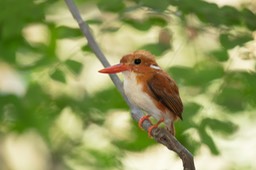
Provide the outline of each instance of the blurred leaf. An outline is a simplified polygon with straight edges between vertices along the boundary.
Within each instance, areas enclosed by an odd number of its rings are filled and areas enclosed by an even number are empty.
[[[221,25],[219,24],[223,23],[223,19],[226,19],[221,17],[218,5],[214,3],[210,3],[203,1],[197,1],[197,3],[190,1],[192,2],[190,2],[193,7],[194,12],[198,17],[201,21],[208,23],[210,23],[217,26],[217,25]],[[200,5],[200,8],[196,7],[199,5]]]
[[[224,75],[224,71],[223,67],[219,64],[211,62],[202,62],[195,65],[194,68],[185,67],[181,67],[179,66],[170,68],[169,70],[174,79],[182,84],[184,84],[192,86],[197,86],[203,88],[207,87],[211,81],[222,77]]]
[[[149,16],[146,21],[147,22],[151,24],[152,25],[163,27],[167,26],[168,24],[167,20],[163,17],[159,16],[151,15],[153,16]]]
[[[220,40],[221,45],[225,48],[227,49],[231,49],[235,47],[236,46],[240,46],[249,41],[253,39],[252,35],[250,34],[242,34],[234,36],[233,34],[233,36],[228,34],[221,34],[219,38]]]
[[[10,94],[4,94],[0,93],[0,106],[3,106],[0,109],[1,113],[0,115],[1,119],[5,121],[6,125],[13,122],[16,118],[16,115],[20,112],[22,111],[22,107],[20,102],[20,98],[18,96]],[[1,127],[1,123],[0,125]]]
[[[203,119],[201,123],[203,127],[210,127],[214,132],[218,132],[223,134],[224,135],[228,135],[232,134],[236,131],[238,127],[233,123],[229,121],[223,121],[216,119],[208,118],[204,118],[206,119]]]
[[[109,33],[113,33],[119,30],[120,28],[121,27],[108,26],[110,27],[105,27],[101,29],[101,31],[107,33],[105,32]]]
[[[86,103],[92,106],[96,106],[100,111],[105,112],[110,109],[127,109],[128,107],[121,96],[121,95],[116,88],[111,88],[97,93],[93,96],[87,99]]]
[[[133,136],[130,140],[118,140],[114,141],[114,144],[119,147],[117,148],[122,148],[123,150],[136,151],[142,151],[148,147],[153,145],[156,144],[154,140],[151,140],[148,136],[147,132],[141,130],[138,126],[137,122],[133,122],[134,124],[131,131]]]
[[[195,140],[193,136],[187,134],[181,133],[183,134],[176,134],[175,138],[176,137],[177,138],[179,142],[183,144],[184,148],[185,146],[187,150],[188,149],[193,155],[196,155],[196,153],[200,148],[202,145],[203,144],[199,141]]]
[[[18,49],[20,44],[22,44],[24,42],[22,38],[20,37],[16,37],[15,41],[6,41],[8,42],[1,40],[0,43],[0,54],[1,59],[2,59],[6,62],[13,64],[17,63],[16,62],[16,52]]]
[[[116,12],[118,13],[119,12],[123,10],[125,6],[125,5],[122,0],[99,0],[98,4],[97,4],[99,9],[103,11]]]
[[[209,148],[212,153],[212,154],[217,155],[221,154],[220,153],[218,149],[215,144],[215,143],[212,138],[206,131],[205,127],[201,125],[199,129],[199,133],[202,143],[206,144]]]
[[[174,66],[170,68],[169,67],[168,71],[173,78],[178,84],[182,84],[187,83],[187,79],[191,79],[190,78],[192,75],[193,69],[189,67],[181,66]]]
[[[199,111],[202,106],[196,103],[186,103],[184,106],[184,112],[182,113],[183,119],[184,120],[180,120],[175,123],[176,135],[177,138],[181,137],[184,133],[187,130],[191,128],[197,128],[196,123],[195,123],[193,118],[196,117]]]
[[[211,62],[203,62],[195,65],[194,69],[195,73],[191,78],[191,85],[207,85],[211,82],[210,81],[220,78],[224,75],[224,71],[223,67],[219,64]]]
[[[148,7],[153,9],[153,10],[161,12],[167,9],[169,5],[169,0],[163,0],[159,1],[151,0],[142,0],[142,2],[141,0],[142,4]]]
[[[213,51],[209,54],[214,57],[219,61],[224,62],[222,61],[227,61],[229,59],[229,55],[226,49],[221,49]]]
[[[39,3],[34,3],[33,1],[29,0],[18,1],[14,0],[9,0],[7,1],[0,1],[1,10],[0,11],[0,15],[1,35],[1,39],[7,40],[10,38],[14,38],[18,36],[20,36],[22,30],[24,26],[30,23],[34,23],[39,21],[43,21],[44,17],[45,3],[47,2]],[[8,7],[12,6],[12,8]]]
[[[60,26],[56,28],[57,33],[58,35],[56,36],[60,39],[69,38],[76,38],[81,37],[82,34],[80,29],[76,28],[73,28],[65,26]]]
[[[145,31],[150,29],[151,28],[151,24],[145,21],[138,20],[129,18],[125,18],[124,17],[123,22],[135,28],[136,29],[140,30],[141,31]]]
[[[221,92],[216,98],[215,100],[217,104],[223,105],[224,107],[229,109],[232,113],[236,113],[237,112],[245,109],[245,103],[246,99],[244,95],[242,93],[241,89],[232,87],[224,87]]]
[[[225,5],[227,6],[220,7],[215,3],[199,0],[180,0],[178,1],[170,1],[171,4],[178,7],[178,8],[181,12],[181,14],[186,15],[195,14],[202,22],[213,25],[213,26],[218,27],[222,25],[229,26],[242,25],[240,24],[245,23],[251,30],[255,30],[255,25],[253,21],[255,20],[255,14],[254,14],[248,9],[243,10],[242,12],[237,9],[234,7]]]
[[[89,19],[85,21],[87,22],[86,23],[90,25],[92,24],[99,25],[103,23],[104,22],[100,19]]]
[[[48,28],[50,36],[49,34],[49,40],[48,45],[45,52],[45,57],[46,55],[48,59],[49,56],[49,58],[53,58],[56,57],[56,53],[57,41],[58,33],[56,29],[56,24],[52,23],[47,23]]]
[[[70,60],[66,60],[65,62],[65,66],[66,64],[67,66],[71,71],[72,69],[72,73],[73,72],[78,75],[78,73],[79,75],[83,67],[83,64],[79,62],[72,60],[68,59]]]
[[[160,56],[164,54],[170,47],[163,45],[159,43],[153,43],[149,44],[146,44],[138,49],[143,49],[148,51],[157,56]]]
[[[12,95],[0,96],[0,104],[3,104],[8,107],[4,107],[3,113],[6,113],[5,121],[5,125],[10,128],[9,130],[21,133],[31,129],[33,129],[40,133],[44,138],[44,139],[48,139],[49,130],[50,126],[55,119],[55,117],[60,110],[54,106],[53,101],[49,95],[45,93],[45,91],[37,84],[30,84],[24,97],[19,97]]]
[[[50,74],[50,77],[54,80],[58,81],[62,83],[66,83],[65,73],[64,75],[63,71],[59,70],[61,69],[57,69],[55,70],[54,71],[54,72]]]
[[[252,31],[256,30],[256,21],[255,23],[256,18],[256,14],[255,14],[251,11],[248,9],[244,8],[241,12],[242,12],[243,18],[242,22]]]
[[[44,89],[40,84],[36,83],[31,83],[27,90],[27,92],[25,96],[23,98],[25,99],[22,104],[26,107],[33,108],[34,112],[33,111],[33,115],[37,117],[38,120],[52,120],[58,115],[60,110],[64,108],[57,107],[56,103],[55,102],[55,98],[49,94],[48,89]],[[43,124],[44,121],[42,121]]]
[[[67,96],[62,96],[57,99],[56,100],[56,104],[59,108],[63,108],[67,106],[71,107],[73,111],[82,116],[85,122],[95,123],[100,125],[104,123],[106,111],[107,113],[109,110],[113,110],[128,109],[128,107],[126,103],[125,103],[117,89],[113,87],[113,88],[108,89],[98,92],[92,96],[88,95],[85,95],[82,99],[78,100],[75,100]]]
[[[255,73],[239,72],[231,72],[228,74],[226,74],[224,87],[223,87],[221,92],[215,97],[215,102],[218,104],[223,106],[228,109],[233,113],[236,113],[245,109],[248,105],[255,106],[256,106],[256,99],[254,95],[255,93],[256,95],[256,88],[255,90],[256,84],[256,77]]]
[[[88,52],[92,52],[92,51],[89,45],[87,44],[85,45],[83,45],[81,49],[84,51]]]
[[[200,0],[192,0],[194,1],[188,0],[181,0],[177,1],[170,1],[173,5],[178,7],[178,8],[184,15],[195,14],[202,22],[207,23],[212,23],[210,24],[217,26],[219,25],[224,22],[221,20],[225,19],[225,17],[221,17],[221,13],[217,4],[216,3],[212,3]]]
[[[119,159],[116,159],[116,153],[110,152],[99,151],[90,149],[87,149],[89,150],[85,150],[93,157],[98,159],[86,159],[87,163],[87,165],[90,165],[96,168],[96,169],[107,170],[111,169],[115,167],[119,167],[121,166],[121,162],[120,164]]]
[[[199,129],[199,134],[202,142],[208,146],[212,153],[216,155],[220,154],[220,153],[215,144],[215,143],[212,138],[207,132],[207,127],[211,128],[215,133],[216,131],[225,135],[231,134],[235,132],[237,130],[237,126],[235,126],[232,122],[228,121],[222,121],[215,119],[209,118],[205,118],[201,121]]]
[[[222,18],[222,23],[220,24],[227,25],[240,25],[241,23],[240,15],[239,11],[235,8],[230,6],[224,6],[220,8],[219,11]]]
[[[167,21],[163,18],[158,16],[148,16],[150,17],[146,18],[140,20],[132,18],[123,18],[122,21],[127,24],[141,31],[145,31],[150,29],[153,26],[158,26],[163,27],[167,25]]]
[[[185,105],[183,114],[184,120],[187,119],[187,120],[191,120],[193,117],[194,115],[195,117],[198,112],[202,107],[202,106],[198,104],[193,102],[188,102],[190,103],[186,103],[186,105]]]
[[[191,102],[193,103],[185,103],[184,108],[183,116],[183,120],[178,120],[180,121],[175,122],[176,135],[175,135],[178,140],[193,154],[195,154],[201,146],[202,143],[193,138],[194,137],[186,134],[187,130],[192,129],[198,131],[198,127],[196,122],[194,122],[194,121],[198,115],[197,115],[199,111],[202,107],[201,105]]]

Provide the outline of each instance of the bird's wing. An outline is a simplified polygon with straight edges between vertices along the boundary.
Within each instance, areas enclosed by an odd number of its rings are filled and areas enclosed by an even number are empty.
[[[175,82],[165,73],[163,72],[159,72],[161,73],[154,74],[152,78],[148,81],[148,86],[154,95],[155,99],[160,102],[164,105],[172,112],[180,118],[182,119],[183,105],[181,100],[179,94],[178,88]]]

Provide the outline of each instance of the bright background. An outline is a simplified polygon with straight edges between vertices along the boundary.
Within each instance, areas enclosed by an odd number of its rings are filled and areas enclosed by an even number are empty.
[[[161,170],[182,169],[182,164],[177,155],[149,138],[146,133],[138,128],[137,123],[132,120],[127,106],[107,76],[97,73],[102,66],[91,51],[64,2],[55,0],[9,0],[0,2],[0,170],[72,170]],[[175,1],[163,0],[159,1],[151,0],[75,0],[80,12],[89,25],[102,50],[112,64],[118,63],[122,56],[138,49],[147,49],[157,56],[157,61],[176,81],[179,86],[182,99],[185,105],[184,120],[176,123],[177,139],[193,153],[197,170],[256,170],[255,156],[256,140],[255,116],[256,100],[256,75],[255,71],[256,47],[256,0],[183,0]]]

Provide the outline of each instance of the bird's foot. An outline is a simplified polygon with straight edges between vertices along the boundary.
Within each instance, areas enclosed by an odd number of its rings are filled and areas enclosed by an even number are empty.
[[[138,123],[139,127],[142,129],[143,129],[142,125],[145,120],[147,120],[151,122],[149,119],[151,116],[152,115],[147,115],[142,117],[141,117]]]
[[[164,118],[161,118],[156,124],[149,127],[148,130],[148,136],[152,138],[152,134],[151,133],[154,128],[158,128],[159,124],[163,122],[164,122]]]

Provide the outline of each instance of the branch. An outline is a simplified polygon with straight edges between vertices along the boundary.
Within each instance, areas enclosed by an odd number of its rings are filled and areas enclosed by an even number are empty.
[[[192,154],[170,133],[165,129],[161,128],[156,128],[152,130],[152,135],[157,142],[162,144],[164,145],[169,149],[177,153],[182,160],[183,164],[184,170],[195,170],[195,168]],[[90,47],[100,61],[104,67],[106,67],[110,66],[110,65],[106,58],[100,49],[93,36],[87,23],[83,21],[79,12],[79,11],[72,0],[65,0],[66,3],[70,11],[74,18],[77,22],[82,32],[87,40]],[[138,122],[144,115],[142,111],[137,107],[130,103],[127,97],[124,92],[122,85],[122,83],[119,78],[116,74],[110,74],[109,76],[119,91],[129,107],[131,111],[131,114],[134,120]],[[147,131],[150,126],[152,126],[151,122],[147,120],[146,120],[142,123],[142,127]]]

